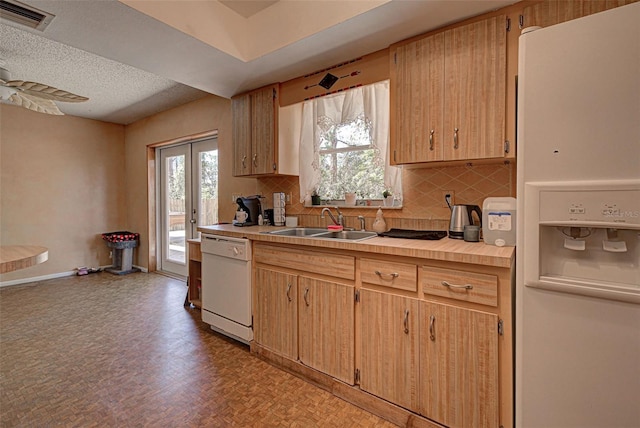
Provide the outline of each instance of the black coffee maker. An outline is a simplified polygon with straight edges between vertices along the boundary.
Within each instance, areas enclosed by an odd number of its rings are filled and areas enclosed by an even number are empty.
[[[260,195],[253,195],[255,196],[240,197],[235,200],[238,205],[237,211],[243,211],[247,213],[247,217],[244,222],[240,222],[234,219],[233,224],[237,226],[249,226],[258,224],[258,218],[262,213],[260,199]]]

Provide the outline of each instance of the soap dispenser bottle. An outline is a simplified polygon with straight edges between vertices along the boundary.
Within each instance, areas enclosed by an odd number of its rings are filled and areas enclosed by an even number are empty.
[[[383,213],[380,207],[376,213],[376,217],[372,227],[375,232],[379,234],[387,231],[387,226],[385,221],[383,217]]]

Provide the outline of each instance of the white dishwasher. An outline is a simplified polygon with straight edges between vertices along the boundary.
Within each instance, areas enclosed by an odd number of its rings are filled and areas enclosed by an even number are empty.
[[[253,339],[251,308],[251,248],[249,240],[215,235],[203,234],[201,239],[202,261],[202,320],[210,325],[212,329],[247,344]]]

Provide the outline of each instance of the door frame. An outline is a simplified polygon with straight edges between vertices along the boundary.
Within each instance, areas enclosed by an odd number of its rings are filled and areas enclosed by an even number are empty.
[[[149,272],[157,271],[158,260],[157,244],[158,228],[156,213],[157,207],[159,203],[158,198],[159,183],[157,183],[156,156],[156,149],[203,139],[218,137],[218,130],[217,129],[199,133],[193,134],[147,145],[147,215],[148,253],[147,268]]]

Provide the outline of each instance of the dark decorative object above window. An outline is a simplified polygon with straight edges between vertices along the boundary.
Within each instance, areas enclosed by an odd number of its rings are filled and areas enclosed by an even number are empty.
[[[336,83],[339,78],[331,73],[327,73],[319,83],[319,85],[325,88],[325,89],[329,89]]]

